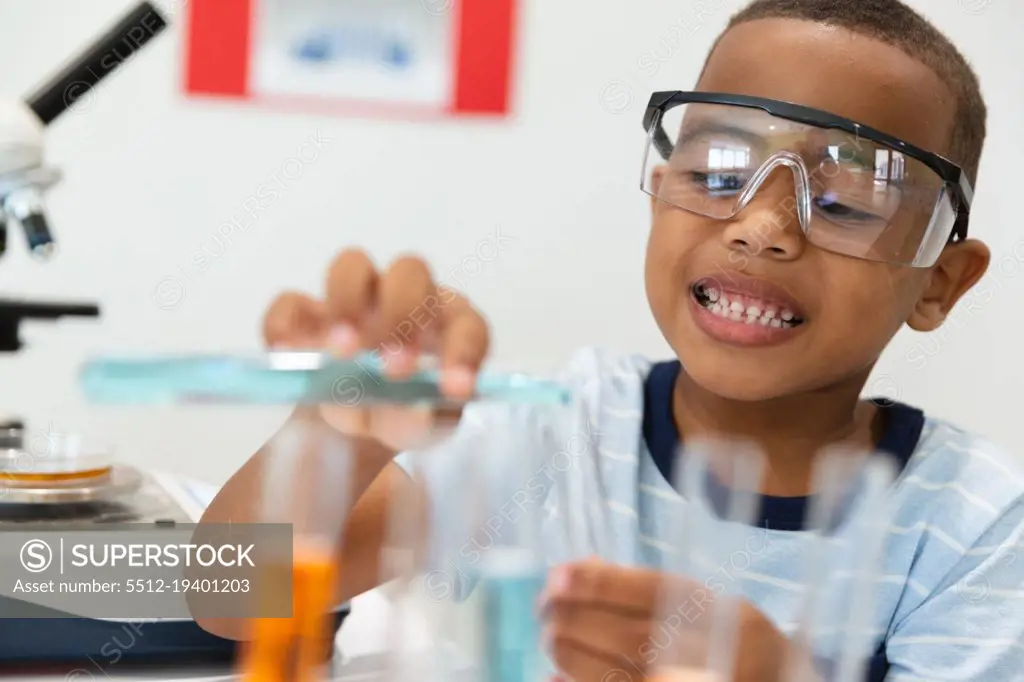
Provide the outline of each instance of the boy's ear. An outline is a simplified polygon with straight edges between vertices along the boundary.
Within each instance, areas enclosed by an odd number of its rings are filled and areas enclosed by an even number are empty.
[[[935,330],[942,324],[952,308],[984,275],[990,263],[991,254],[985,243],[972,239],[962,242],[948,245],[943,251],[929,275],[924,289],[907,323],[913,330],[926,332]]]

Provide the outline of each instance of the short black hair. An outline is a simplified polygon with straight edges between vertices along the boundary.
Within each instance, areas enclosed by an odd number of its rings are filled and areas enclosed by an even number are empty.
[[[811,21],[841,28],[890,44],[927,66],[946,84],[955,97],[955,119],[947,154],[950,160],[961,166],[974,185],[986,135],[987,108],[981,93],[977,76],[967,61],[949,39],[925,18],[899,0],[754,0],[750,4],[732,16],[727,26],[712,48],[711,54],[724,34],[737,25],[764,19],[791,19]]]

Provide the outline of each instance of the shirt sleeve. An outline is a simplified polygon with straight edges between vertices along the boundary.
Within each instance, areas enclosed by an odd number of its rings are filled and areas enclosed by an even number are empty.
[[[1018,682],[1024,679],[1024,499],[1019,499],[994,522],[972,547],[967,548],[959,562],[938,590],[895,627],[886,645],[886,652],[890,667],[886,682]]]

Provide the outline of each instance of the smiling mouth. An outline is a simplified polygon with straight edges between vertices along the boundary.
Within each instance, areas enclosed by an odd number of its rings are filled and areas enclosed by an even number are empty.
[[[698,304],[713,314],[724,319],[745,324],[780,329],[791,329],[802,325],[805,321],[803,317],[784,303],[728,291],[711,282],[701,281],[692,285],[691,293]]]

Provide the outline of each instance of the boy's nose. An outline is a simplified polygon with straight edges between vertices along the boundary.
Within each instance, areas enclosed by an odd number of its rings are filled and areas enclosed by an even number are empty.
[[[778,260],[792,260],[800,257],[806,242],[801,228],[797,207],[797,184],[794,180],[793,173],[789,168],[781,167],[775,169],[756,191],[748,204],[728,223],[722,234],[726,247],[733,251],[739,251],[745,255],[766,257]]]

